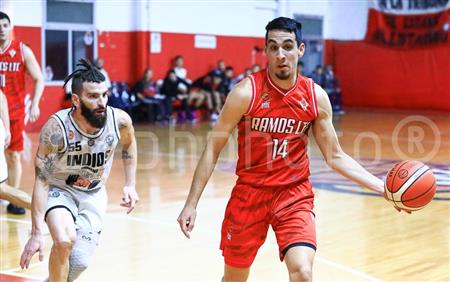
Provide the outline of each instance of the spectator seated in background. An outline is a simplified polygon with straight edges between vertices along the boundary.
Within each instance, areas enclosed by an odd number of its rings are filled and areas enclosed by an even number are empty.
[[[233,79],[232,79],[231,83],[230,88],[231,89],[238,83],[243,79],[249,76],[252,72],[250,68],[246,68],[243,73],[240,74]]]
[[[179,80],[179,89],[182,93],[186,94],[190,92],[190,87],[192,83],[192,82],[187,76],[187,71],[184,67],[184,59],[181,55],[177,55],[174,59],[174,66],[172,70],[174,71]]]
[[[186,87],[188,87],[183,80],[181,80],[178,78],[173,70],[170,70],[167,75],[162,84],[160,92],[165,96],[162,102],[162,107],[164,111],[164,119],[168,121],[172,120],[173,106],[178,104],[180,109],[178,117],[178,121],[181,122],[185,120],[186,118],[192,120],[192,115],[188,105],[188,94],[180,92],[180,84],[182,84]]]
[[[325,65],[323,75],[323,85],[322,85],[324,89],[328,94],[330,101],[332,105],[332,109],[335,114],[343,114],[344,112],[342,109],[342,107],[341,90],[339,86],[339,83],[334,74],[334,73],[333,69],[331,65]]]
[[[111,85],[111,90],[109,94],[108,101],[108,105],[118,108],[123,108],[124,106],[122,102],[121,95],[118,82],[112,82]]]
[[[323,68],[321,65],[317,65],[315,69],[311,75],[310,77],[314,80],[314,82],[323,87],[324,83],[324,79]]]
[[[132,118],[133,119],[135,119],[135,109],[140,103],[137,99],[136,95],[131,91],[130,90],[128,83],[124,82],[123,82],[121,83],[120,84],[120,96],[122,104],[122,109],[126,111]]]
[[[215,122],[221,109],[222,105],[219,89],[222,79],[222,75],[220,71],[216,70],[210,72],[194,81],[192,85],[192,89],[191,96],[196,97],[203,97],[206,102],[207,109],[211,115],[211,121]]]
[[[161,98],[158,94],[158,88],[156,82],[152,81],[153,74],[152,70],[149,68],[144,71],[142,79],[137,82],[133,88],[133,92],[136,96],[137,100],[139,103],[138,109],[139,115],[138,119],[140,119],[153,122],[154,121],[163,119],[163,113],[160,106]]]
[[[223,102],[226,98],[231,89],[232,80],[233,74],[233,67],[229,66],[227,67],[226,67],[224,75],[218,89]]]
[[[216,75],[220,75],[223,79],[225,76],[226,65],[223,59],[221,59],[217,61],[217,65],[210,73],[211,76]]]
[[[101,58],[97,58],[94,63],[95,63],[95,65],[105,77],[105,83],[107,88],[110,89],[111,89],[112,85],[108,74],[106,70],[105,70],[103,66],[104,66],[104,60]]]

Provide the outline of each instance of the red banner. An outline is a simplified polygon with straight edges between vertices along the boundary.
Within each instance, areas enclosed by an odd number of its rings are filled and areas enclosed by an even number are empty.
[[[436,46],[449,44],[450,14],[448,7],[448,0],[443,2],[447,2],[440,8],[435,6],[413,6],[410,4],[418,1],[377,1],[375,7],[369,10],[368,28],[365,39],[366,42],[388,47],[401,48],[415,48]],[[422,11],[417,8],[423,7]],[[426,0],[424,3],[432,2]],[[398,5],[391,5],[396,3]]]

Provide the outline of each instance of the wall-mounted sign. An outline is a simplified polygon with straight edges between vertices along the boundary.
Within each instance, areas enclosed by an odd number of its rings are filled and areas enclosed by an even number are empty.
[[[151,32],[150,35],[150,53],[161,53],[161,43],[162,45],[161,37],[161,33],[157,32]]]
[[[217,44],[216,40],[216,36],[212,35],[195,35],[195,48],[214,49],[216,48]]]

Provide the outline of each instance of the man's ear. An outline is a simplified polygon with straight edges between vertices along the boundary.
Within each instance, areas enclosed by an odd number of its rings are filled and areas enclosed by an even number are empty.
[[[297,49],[299,54],[300,59],[302,56],[303,58],[304,52],[305,54],[305,49],[306,47],[304,43],[303,42],[301,43],[300,44]]]
[[[71,96],[72,104],[76,107],[78,108],[80,105],[80,98],[78,94],[72,93]]]

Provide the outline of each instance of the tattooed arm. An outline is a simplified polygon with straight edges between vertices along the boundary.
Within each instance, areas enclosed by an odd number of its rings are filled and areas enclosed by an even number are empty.
[[[41,227],[44,222],[44,214],[47,206],[48,186],[48,178],[53,172],[57,159],[58,151],[64,147],[64,134],[57,122],[54,118],[50,118],[41,130],[39,145],[35,160],[35,183],[33,192],[32,207],[32,221],[33,225],[32,230],[32,234],[41,233]]]
[[[43,253],[44,243],[42,235],[42,231],[44,223],[44,217],[47,205],[48,193],[48,180],[54,170],[58,155],[58,151],[64,147],[64,134],[55,119],[50,118],[41,130],[39,145],[35,160],[35,181],[32,198],[32,208],[31,212],[32,216],[32,229],[31,236],[26,245],[22,254],[20,264],[22,268],[27,268],[32,257],[37,252],[39,252],[39,259],[43,261]]]
[[[134,134],[134,128],[130,116],[125,112],[121,110],[115,109],[117,116],[117,120],[120,133],[121,137],[120,141],[122,145],[122,158],[124,167],[125,177],[125,186],[123,190],[123,196],[121,206],[127,207],[128,209],[127,213],[130,213],[134,209],[135,203],[139,200],[137,193],[135,189],[135,184],[137,161],[137,149],[136,140]]]

